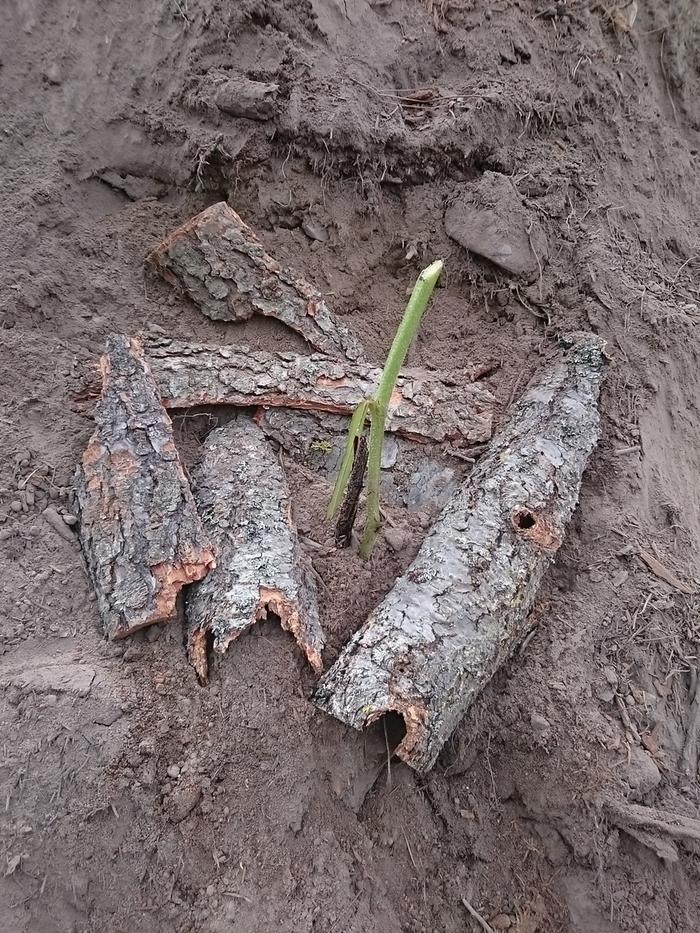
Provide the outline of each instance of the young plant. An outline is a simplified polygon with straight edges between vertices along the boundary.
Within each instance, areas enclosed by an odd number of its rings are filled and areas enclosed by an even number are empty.
[[[399,372],[404,363],[413,338],[417,332],[435,286],[443,268],[443,261],[438,259],[421,272],[415,285],[386,360],[379,384],[373,396],[360,402],[353,414],[350,424],[345,449],[328,510],[328,518],[334,517],[343,501],[353,467],[358,442],[369,422],[369,450],[367,464],[367,515],[359,552],[364,559],[370,556],[381,523],[380,506],[380,480],[382,451],[388,409]]]

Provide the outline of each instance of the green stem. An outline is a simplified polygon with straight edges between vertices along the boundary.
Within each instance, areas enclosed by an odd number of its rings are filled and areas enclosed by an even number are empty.
[[[415,285],[388,355],[380,382],[369,409],[370,421],[369,453],[367,472],[367,517],[360,549],[361,556],[366,559],[370,556],[381,523],[380,508],[380,479],[382,450],[387,414],[398,375],[404,363],[412,341],[417,331],[443,267],[443,260],[438,260],[422,271]]]

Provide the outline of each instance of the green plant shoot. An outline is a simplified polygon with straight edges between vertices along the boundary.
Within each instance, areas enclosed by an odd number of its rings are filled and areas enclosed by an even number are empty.
[[[417,332],[435,286],[443,269],[443,261],[438,259],[421,272],[415,285],[386,360],[379,384],[372,398],[363,400],[354,411],[349,427],[346,445],[328,510],[328,517],[333,518],[342,503],[352,470],[357,442],[369,420],[369,434],[367,472],[367,515],[359,552],[364,559],[370,556],[381,524],[380,503],[380,486],[381,462],[385,428],[389,406],[399,372],[404,363],[413,338]]]

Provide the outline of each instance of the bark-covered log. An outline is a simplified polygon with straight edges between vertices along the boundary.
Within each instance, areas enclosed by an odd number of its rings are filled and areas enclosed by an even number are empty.
[[[316,690],[316,705],[359,730],[391,710],[403,716],[407,732],[396,753],[418,772],[428,770],[479,690],[483,687],[529,631],[528,614],[545,571],[552,562],[577,503],[583,469],[598,439],[599,419],[597,404],[603,368],[602,341],[590,334],[567,338],[568,350],[528,389],[467,479],[442,512],[410,567],[349,643]]]
[[[259,427],[248,416],[241,416],[210,434],[205,442],[201,461],[193,473],[194,495],[207,531],[217,548],[217,566],[203,581],[190,589],[186,601],[189,655],[200,679],[207,680],[207,641],[212,640],[214,650],[224,654],[229,644],[257,621],[272,613],[279,617],[282,627],[292,634],[317,673],[321,671],[324,637],[319,621],[315,586],[308,561],[301,550],[292,518],[289,491],[278,460]]]
[[[215,347],[174,340],[150,339],[145,348],[166,408],[181,408],[208,405],[283,407],[330,412],[349,415],[360,401],[373,393],[382,371],[366,364],[340,362],[321,354],[301,355],[289,352],[269,352],[236,345]],[[468,382],[460,383],[458,376],[442,375],[416,369],[404,369],[399,376],[388,414],[387,430],[419,440],[450,441],[456,445],[489,440],[495,399],[485,387]]]
[[[215,320],[242,321],[249,319],[255,312],[277,319],[297,332],[314,348],[330,355],[355,360],[363,358],[363,351],[358,341],[328,308],[321,294],[293,271],[284,268],[266,252],[254,233],[224,201],[208,208],[175,231],[146,258],[167,280],[180,285],[205,315]]]
[[[103,382],[102,395],[95,412],[96,429],[88,444],[77,477],[77,495],[80,511],[80,539],[96,594],[105,633],[111,638],[120,638],[153,623],[174,617],[176,596],[183,585],[201,579],[215,564],[214,553],[202,526],[174,444],[171,421],[160,400],[156,385],[138,341],[122,336],[111,337],[101,363]]]

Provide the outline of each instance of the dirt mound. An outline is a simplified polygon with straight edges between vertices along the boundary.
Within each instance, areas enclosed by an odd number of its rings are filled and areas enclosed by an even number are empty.
[[[698,180],[700,18],[693,2],[491,4],[459,0],[148,0],[17,2],[7,11],[0,48],[0,167],[4,196],[0,306],[0,584],[5,612],[0,638],[1,927],[8,931],[160,930],[409,933],[479,929],[464,900],[497,930],[587,933],[694,931],[698,913],[697,844],[655,824],[631,825],[626,803],[693,818],[700,804],[697,763],[690,747],[698,664],[700,499]],[[602,402],[603,438],[587,473],[574,525],[536,603],[537,634],[485,693],[426,779],[382,757],[383,737],[352,734],[308,703],[315,679],[288,635],[266,622],[235,643],[201,688],[186,660],[181,625],[152,629],[118,645],[103,642],[74,529],[73,472],[93,428],[90,408],[74,398],[75,376],[95,363],[110,332],[301,349],[302,340],[268,319],[236,324],[208,320],[184,297],[144,269],[144,257],[175,227],[217,200],[227,200],[277,259],[298,269],[325,297],[375,362],[382,362],[417,271],[434,257],[445,257],[447,271],[408,362],[437,370],[483,368],[503,415],[562,330],[591,329],[607,340],[611,359]],[[335,548],[324,516],[329,473],[286,459],[301,539],[318,575],[320,611],[330,662],[414,556],[430,517],[421,506],[391,506],[392,528],[369,563]],[[174,427],[183,458],[191,463],[216,418],[206,411],[180,417]]]

